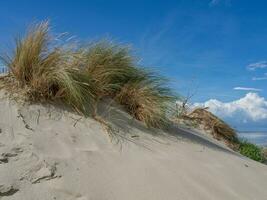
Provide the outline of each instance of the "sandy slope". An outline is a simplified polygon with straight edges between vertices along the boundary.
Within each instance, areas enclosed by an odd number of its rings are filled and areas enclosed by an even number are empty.
[[[35,200],[148,200],[188,200],[201,199],[206,200],[223,199],[262,200],[267,199],[267,166],[244,158],[196,134],[173,128],[170,131],[174,136],[145,129],[141,124],[129,119],[127,115],[116,110],[110,112],[106,117],[113,120],[113,126],[119,129],[118,135],[111,140],[101,125],[90,119],[86,119],[51,106],[27,105],[22,106],[1,96],[0,105],[0,199]]]

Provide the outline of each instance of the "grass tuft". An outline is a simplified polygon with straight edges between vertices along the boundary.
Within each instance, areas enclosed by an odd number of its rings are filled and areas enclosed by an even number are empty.
[[[106,40],[104,40],[90,45],[84,52],[85,64],[84,68],[87,74],[90,74],[97,89],[96,97],[99,100],[104,97],[108,97],[112,98],[117,102],[125,107],[127,112],[137,119],[145,123],[149,127],[161,128],[168,121],[166,117],[167,104],[172,98],[170,89],[164,86],[164,79],[154,73],[148,72],[140,68],[136,67],[135,60],[131,54],[129,47],[115,44]]]
[[[207,108],[196,108],[191,112],[183,117],[187,119],[187,118],[193,121],[199,125],[203,125],[204,129],[206,130],[210,130],[212,135],[216,139],[225,141],[226,144],[231,148],[235,150],[239,149],[238,148],[238,138],[236,133],[234,129],[230,127],[227,123],[222,120],[207,110]]]
[[[173,98],[171,91],[165,84],[165,80],[154,73],[148,72],[141,68],[137,67],[136,58],[132,55],[129,46],[119,45],[107,40],[93,43],[86,47],[78,48],[74,48],[67,44],[62,45],[62,40],[57,39],[50,34],[49,22],[45,21],[31,27],[23,38],[17,39],[15,48],[12,54],[2,57],[3,61],[9,69],[11,80],[14,80],[22,91],[25,91],[30,100],[37,101],[61,100],[70,105],[78,111],[83,112],[87,111],[89,106],[93,108],[92,114],[97,120],[97,103],[106,97],[113,99],[125,107],[129,114],[148,125],[146,126],[160,128],[167,124],[167,118],[168,104]]]
[[[121,90],[116,97],[116,101],[123,105],[130,114],[138,120],[142,121],[149,127],[162,128],[168,124],[167,113],[170,102],[175,99],[169,88],[165,86],[165,80],[159,76],[152,73],[147,73],[143,70],[139,69],[140,71],[138,75],[132,78],[123,86]]]
[[[2,57],[3,61],[10,70],[10,74],[17,82],[20,87],[25,90],[30,100],[36,101],[43,100],[43,101],[50,100],[60,99],[71,105],[76,109],[82,109],[84,102],[90,100],[92,95],[88,95],[88,91],[87,88],[90,88],[89,76],[82,74],[79,69],[75,68],[71,63],[76,63],[75,58],[72,54],[72,52],[56,44],[56,38],[53,38],[49,33],[49,25],[48,21],[33,25],[29,30],[24,38],[16,39],[16,45],[12,55],[6,55]]]
[[[84,52],[84,68],[86,72],[91,76],[97,88],[97,93],[96,95],[100,98],[106,96],[114,97],[115,95],[120,89],[136,72],[134,65],[134,58],[130,55],[130,51],[129,47],[121,45],[114,44],[112,41],[103,40],[92,44],[87,47]]]

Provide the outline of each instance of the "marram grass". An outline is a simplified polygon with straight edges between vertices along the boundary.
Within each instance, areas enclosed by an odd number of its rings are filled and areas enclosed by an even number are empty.
[[[174,99],[170,89],[165,86],[165,80],[154,73],[149,72],[135,65],[135,60],[130,53],[130,50],[127,46],[117,45],[109,41],[104,40],[91,45],[86,49],[84,54],[85,58],[85,72],[90,75],[97,88],[96,98],[100,99],[104,97],[109,97],[114,99],[118,103],[124,106],[127,112],[138,120],[142,121],[149,127],[155,127],[159,128],[167,124],[166,112],[168,103]]]
[[[98,42],[93,43],[86,47],[84,51],[84,65],[85,73],[90,74],[94,82],[98,89],[97,94],[98,97],[110,96],[114,96],[120,89],[137,71],[134,66],[135,64],[133,56],[130,55],[130,51],[129,47],[121,45],[114,44],[113,42],[107,40],[103,40]]]
[[[167,113],[170,102],[175,99],[171,91],[168,87],[164,87],[166,81],[158,76],[156,76],[152,73],[147,73],[143,70],[139,69],[141,70],[140,75],[132,78],[122,87],[120,92],[116,95],[116,101],[125,107],[128,112],[137,119],[144,122],[148,127],[152,127],[161,128],[168,124]]]
[[[66,48],[72,45],[59,45],[56,38],[50,34],[49,22],[45,21],[31,27],[23,38],[17,39],[15,48],[12,54],[2,57],[3,61],[9,69],[10,75],[18,84],[20,89],[25,91],[30,100],[36,101],[61,100],[70,105],[77,110],[81,112],[86,112],[88,107],[97,107],[97,103],[106,97],[114,99],[118,103],[124,106],[127,112],[138,120],[144,122],[147,126],[159,128],[168,122],[166,115],[168,104],[174,97],[170,89],[166,87],[164,79],[137,66],[135,57],[132,55],[129,46],[119,45],[107,40],[96,42],[89,45],[78,48]],[[90,110],[95,115],[94,110]]]
[[[32,26],[28,31],[25,37],[23,38],[16,39],[16,46],[11,55],[6,55],[1,58],[9,69],[11,75],[18,83],[19,87],[26,90],[28,97],[32,100],[47,100],[60,99],[71,105],[77,109],[82,109],[84,103],[90,99],[88,94],[87,88],[90,88],[86,76],[77,69],[72,64],[75,58],[70,51],[56,44],[56,38],[53,38],[49,33],[49,25],[47,21],[40,23]]]

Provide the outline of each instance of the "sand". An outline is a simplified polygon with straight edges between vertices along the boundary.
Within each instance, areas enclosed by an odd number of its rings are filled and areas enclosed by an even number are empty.
[[[162,131],[146,129],[142,124],[132,119],[126,114],[116,108],[109,110],[103,107],[100,113],[108,121],[113,124],[115,136],[109,136],[101,124],[90,118],[85,118],[60,108],[50,105],[23,105],[9,99],[1,92],[0,108],[0,199],[7,200],[108,200],[210,200],[219,199],[228,200],[262,200],[267,199],[267,166],[243,157],[211,139],[192,131],[172,127],[167,133]]]

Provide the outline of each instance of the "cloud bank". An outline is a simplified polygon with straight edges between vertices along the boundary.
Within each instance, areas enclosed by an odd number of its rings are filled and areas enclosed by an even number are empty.
[[[261,121],[267,121],[267,101],[264,97],[260,97],[257,93],[253,93],[251,92],[249,93],[248,93],[243,97],[237,100],[230,102],[222,102],[218,100],[214,99],[211,99],[203,103],[195,103],[194,106],[209,107],[209,110],[215,114],[223,118],[226,118],[241,121],[244,123],[246,123],[250,121],[256,122]]]
[[[260,89],[247,87],[236,87],[232,89],[236,90],[249,91],[263,91]]]

